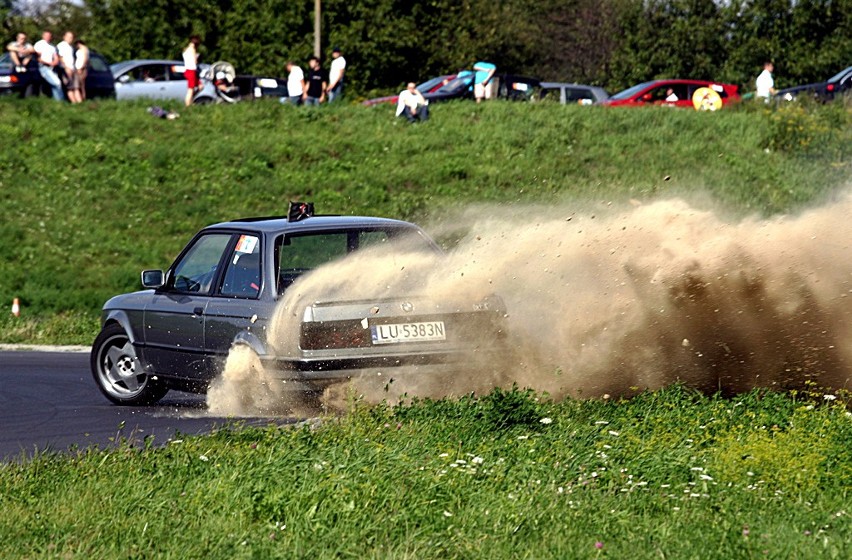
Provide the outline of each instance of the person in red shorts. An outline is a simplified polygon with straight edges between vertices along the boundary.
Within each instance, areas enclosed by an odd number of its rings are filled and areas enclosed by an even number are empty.
[[[188,46],[183,51],[184,73],[187,83],[188,88],[185,99],[185,105],[190,106],[197,91],[200,87],[200,83],[198,75],[198,47],[200,44],[200,39],[197,35],[193,35],[190,39]]]

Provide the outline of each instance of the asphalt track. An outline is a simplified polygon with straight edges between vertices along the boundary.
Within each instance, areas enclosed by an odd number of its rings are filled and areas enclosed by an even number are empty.
[[[206,433],[228,423],[227,419],[207,416],[204,396],[170,392],[157,406],[143,407],[114,406],[100,393],[89,370],[89,353],[15,351],[0,351],[0,461],[9,461],[33,456],[36,452],[49,451],[61,452],[95,445],[102,447],[111,446],[123,438],[140,444],[146,437],[153,437],[153,445],[164,444],[177,433],[188,435]],[[242,423],[265,424],[268,420],[241,420]]]

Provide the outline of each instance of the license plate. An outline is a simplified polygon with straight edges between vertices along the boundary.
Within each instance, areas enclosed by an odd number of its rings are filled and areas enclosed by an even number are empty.
[[[446,339],[445,326],[443,321],[435,321],[433,322],[403,323],[401,324],[384,324],[371,326],[371,335],[373,344],[388,344],[419,341],[442,341]]]

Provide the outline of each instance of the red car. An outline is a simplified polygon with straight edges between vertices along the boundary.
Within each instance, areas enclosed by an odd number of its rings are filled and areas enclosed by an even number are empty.
[[[699,110],[716,110],[723,106],[739,100],[738,86],[702,80],[670,79],[672,80],[658,80],[642,83],[615,94],[598,104],[612,106],[627,106],[660,105],[691,108]]]
[[[436,91],[457,77],[453,74],[449,75],[438,76],[416,86],[416,88],[421,94],[431,93]],[[394,96],[389,96],[371,99],[363,101],[361,105],[370,106],[380,104],[395,104],[398,100],[398,95],[392,95]]]

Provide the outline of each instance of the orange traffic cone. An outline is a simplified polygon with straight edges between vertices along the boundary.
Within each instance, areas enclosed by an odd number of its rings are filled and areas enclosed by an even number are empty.
[[[11,311],[14,316],[16,317],[20,317],[20,307],[19,298],[15,297],[13,300]]]

